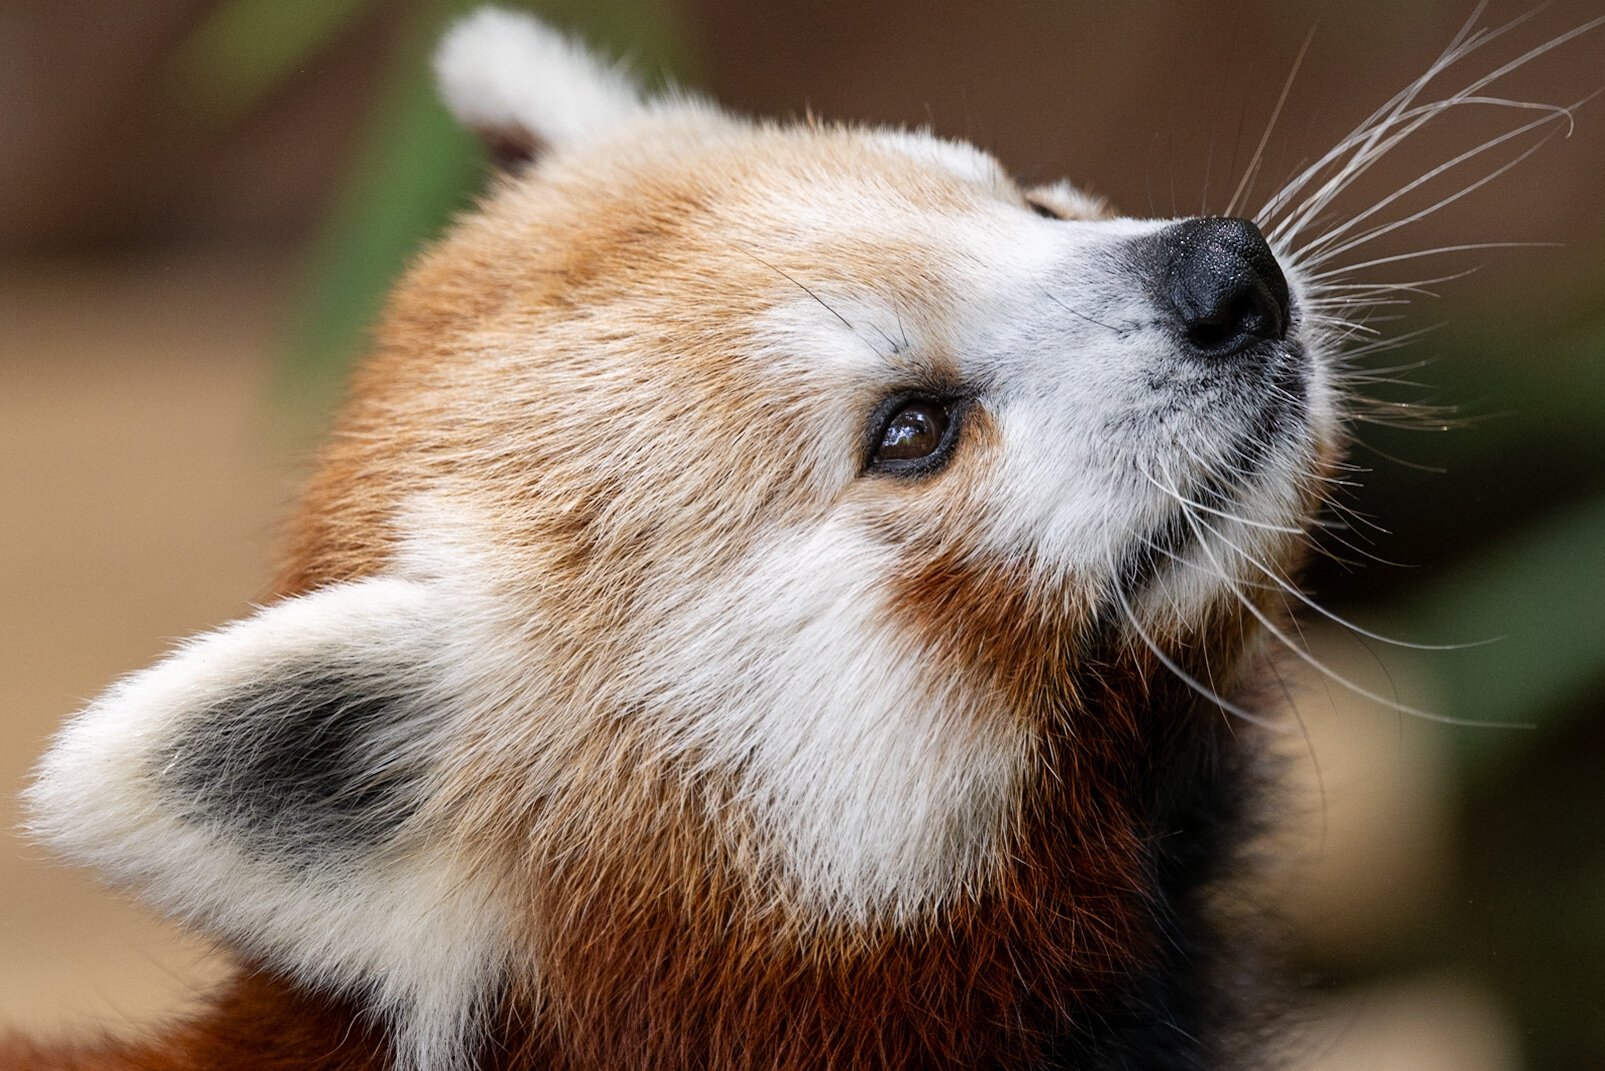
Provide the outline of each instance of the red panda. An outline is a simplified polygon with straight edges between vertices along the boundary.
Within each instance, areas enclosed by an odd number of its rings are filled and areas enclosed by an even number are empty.
[[[488,9],[453,28],[437,56],[444,98],[507,167],[489,196],[417,262],[398,286],[302,507],[270,603],[116,685],[70,722],[43,761],[29,798],[40,837],[231,949],[239,971],[203,1012],[152,1039],[16,1052],[5,1066],[133,1071],[438,1069],[1199,1068],[1225,1066],[1242,1043],[1244,952],[1213,908],[1260,780],[1254,670],[1276,600],[1262,573],[1292,574],[1342,441],[1335,324],[1282,232],[1236,218],[1129,220],[1064,184],[1022,190],[985,152],[921,132],[738,119],[690,95],[645,96],[626,75],[531,19]]]

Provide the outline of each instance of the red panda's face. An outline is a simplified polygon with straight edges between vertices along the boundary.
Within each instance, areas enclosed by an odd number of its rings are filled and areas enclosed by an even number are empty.
[[[366,987],[395,1019],[420,1062],[453,1048],[507,977],[562,993],[574,934],[605,899],[619,928],[673,905],[788,930],[916,927],[1005,885],[1030,795],[1089,718],[1112,650],[1191,665],[1200,647],[1225,688],[1259,610],[1239,590],[1289,566],[1336,433],[1333,392],[1297,277],[1247,222],[1122,220],[1065,186],[1024,191],[985,153],[924,135],[838,127],[752,125],[690,101],[639,104],[632,89],[546,32],[493,14],[449,41],[441,71],[456,111],[505,146],[543,148],[417,264],[398,290],[298,531],[280,602],[130,680],[88,710],[47,759],[35,801],[55,842],[258,955],[319,984]],[[1105,855],[1085,880],[1118,909],[1087,906],[1089,963],[1114,960],[1142,881],[1134,802],[1091,775],[1068,788]]]
[[[1107,627],[1133,645],[1215,643],[1202,623],[1238,609],[1231,583],[1263,581],[1251,561],[1287,568],[1335,422],[1328,378],[1290,281],[1256,231],[1242,222],[1116,220],[1063,190],[1022,191],[988,155],[931,137],[829,127],[763,128],[684,104],[649,111],[554,152],[506,181],[403,285],[343,455],[371,479],[341,478],[335,510],[366,500],[376,482],[392,500],[387,540],[428,556],[459,545],[476,563],[438,568],[459,581],[490,576],[525,654],[523,686],[538,694],[461,757],[465,807],[517,812],[521,806],[483,789],[487,766],[516,798],[529,770],[564,752],[552,736],[621,722],[658,754],[681,754],[723,777],[755,840],[753,859],[776,894],[846,918],[916,912],[981,879],[994,859],[1045,711],[1076,702],[1044,685]],[[1234,654],[1218,651],[1212,671],[1227,681]]]

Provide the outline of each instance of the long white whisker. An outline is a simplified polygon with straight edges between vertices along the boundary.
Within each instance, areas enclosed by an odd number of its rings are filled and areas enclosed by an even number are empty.
[[[1485,1],[1479,3],[1443,52],[1422,75],[1397,93],[1369,116],[1349,135],[1292,179],[1262,208],[1259,219],[1267,223],[1322,171],[1359,143],[1375,136],[1385,125],[1388,116],[1408,106],[1431,81],[1477,47],[1477,38],[1492,39],[1481,32],[1472,35],[1472,28],[1487,6]],[[1272,235],[1281,233],[1279,228]]]
[[[1259,167],[1266,147],[1315,35],[1316,27],[1312,26],[1301,47],[1286,79],[1266,127],[1251,159],[1223,214],[1228,217],[1233,216],[1250,185]]]
[[[1201,563],[1161,546],[1150,539],[1144,538],[1140,542],[1179,568],[1183,568],[1221,582],[1229,582],[1227,577]],[[1237,582],[1257,590],[1276,591],[1280,589],[1274,585],[1240,578]]]
[[[1493,181],[1536,152],[1549,138],[1542,140],[1496,170],[1427,208],[1381,227],[1375,228],[1318,258],[1314,256],[1369,218],[1418,188],[1457,166],[1507,142],[1554,121],[1558,117],[1572,118],[1570,109],[1554,107],[1543,117],[1496,136],[1430,170],[1309,243],[1302,252],[1308,263],[1319,263],[1327,257],[1422,219]],[[1598,94],[1593,94],[1571,107],[1579,107]]]
[[[1234,586],[1228,586],[1228,591],[1261,625],[1269,634],[1283,644],[1289,651],[1323,675],[1355,694],[1400,713],[1436,723],[1455,726],[1497,729],[1534,729],[1534,725],[1522,723],[1501,723],[1473,721],[1435,713],[1414,707],[1366,688],[1346,678],[1320,661],[1288,636],[1270,617]],[[1193,530],[1202,551],[1218,566],[1219,562],[1209,548],[1207,539],[1190,512],[1184,511],[1184,518]]]
[[[1476,648],[1498,642],[1499,638],[1448,644],[1431,644],[1400,640],[1371,631],[1339,615],[1318,603],[1285,578],[1202,518],[1196,518],[1198,524],[1236,553],[1240,559],[1267,577],[1275,586],[1333,622],[1357,634],[1392,646],[1421,651],[1454,651]]]
[[[1196,693],[1221,709],[1249,723],[1273,732],[1283,733],[1287,731],[1284,725],[1266,718],[1223,697],[1191,675],[1166,653],[1141,625],[1123,590],[1116,583],[1113,587],[1115,598],[1134,633],[1163,666]]]
[[[1378,258],[1308,276],[1312,280],[1318,282],[1331,278],[1339,278],[1352,272],[1392,263],[1457,252],[1504,248],[1558,248],[1564,243],[1552,242],[1525,242],[1505,241],[1469,243],[1447,246]]]
[[[1387,559],[1338,535],[1332,525],[1316,523],[1331,532],[1330,537],[1347,549],[1371,561],[1390,566],[1405,568],[1405,564]],[[1369,518],[1355,510],[1327,497],[1325,503],[1341,516],[1370,528],[1383,535],[1392,534]],[[1205,470],[1210,468],[1209,464],[1184,443],[1179,443],[1181,448],[1196,465]],[[1328,476],[1321,478],[1324,482],[1341,486],[1353,486],[1353,482]],[[1327,548],[1314,544],[1321,552],[1332,554]]]
[[[1437,60],[1418,78],[1392,97],[1360,124],[1353,132],[1293,179],[1261,210],[1260,219],[1269,222],[1322,172],[1352,152],[1351,159],[1312,196],[1306,198],[1302,208],[1281,221],[1271,232],[1272,238],[1291,237],[1348,182],[1345,177],[1360,161],[1376,157],[1378,143],[1386,131],[1421,114],[1430,114],[1431,108],[1411,110],[1412,103],[1430,83],[1456,63],[1518,24],[1513,22],[1495,32],[1480,31],[1467,37],[1471,24],[1468,20]],[[1479,4],[1472,17],[1478,19],[1485,5]]]
[[[1365,335],[1375,336],[1380,334],[1379,330],[1366,324],[1336,317],[1311,315],[1307,318],[1312,325],[1326,328],[1337,333],[1334,342],[1340,347],[1356,336]]]
[[[1533,48],[1440,101],[1415,108],[1409,106],[1424,87],[1448,67],[1530,17],[1532,12],[1494,31],[1472,36],[1462,48],[1453,44],[1427,72],[1313,166],[1300,174],[1257,217],[1267,221],[1325,168],[1348,154],[1348,160],[1299,208],[1278,223],[1271,233],[1274,240],[1288,241],[1353,181],[1433,118],[1451,109],[1477,99],[1482,90],[1516,69],[1579,36],[1605,24],[1605,15],[1590,21]],[[1402,124],[1402,128],[1384,137],[1384,132]]]
[[[1232,514],[1206,505],[1189,498],[1177,490],[1162,483],[1151,473],[1144,468],[1140,472],[1149,482],[1179,503],[1223,518],[1250,527],[1276,532],[1301,536],[1305,534],[1302,528],[1257,521]]]
[[[1417,290],[1408,292],[1396,291],[1400,296],[1375,296],[1369,297],[1357,294],[1345,295],[1331,295],[1306,301],[1305,305],[1310,308],[1335,310],[1339,311],[1352,309],[1361,310],[1414,304],[1408,293],[1413,293],[1419,296],[1434,296],[1430,292]]]
[[[1322,288],[1323,292],[1343,290],[1366,291],[1399,291],[1419,293],[1433,296],[1431,292],[1423,288],[1459,280],[1477,272],[1481,268],[1471,267],[1458,272],[1405,282],[1378,282],[1332,283]]]
[[[1445,99],[1412,107],[1388,117],[1363,139],[1357,133],[1339,144],[1338,150],[1350,148],[1358,139],[1366,142],[1363,148],[1359,148],[1296,210],[1273,228],[1271,234],[1278,239],[1290,239],[1309,224],[1313,218],[1356,180],[1427,123],[1454,109],[1469,105],[1489,105],[1512,109],[1545,111],[1546,115],[1525,130],[1564,115],[1570,124],[1570,113],[1559,106],[1500,98],[1457,94]],[[1402,125],[1385,139],[1378,136]]]
[[[1531,156],[1549,142],[1549,136],[1541,140],[1488,174],[1429,206],[1393,222],[1368,230],[1348,241],[1327,249],[1304,261],[1311,267],[1318,266],[1390,232],[1412,224],[1437,212],[1496,180]],[[1529,128],[1522,128],[1521,133],[1525,133]]]

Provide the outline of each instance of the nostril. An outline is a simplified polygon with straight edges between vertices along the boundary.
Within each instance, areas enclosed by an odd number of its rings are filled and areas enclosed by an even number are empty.
[[[1251,295],[1241,294],[1232,299],[1230,305],[1222,309],[1211,310],[1188,323],[1186,328],[1189,341],[1200,348],[1208,350],[1217,348],[1241,333],[1246,322],[1256,316],[1256,303]]]
[[[1195,347],[1207,353],[1234,351],[1257,340],[1278,340],[1286,335],[1281,320],[1270,306],[1268,297],[1261,288],[1252,287],[1226,295],[1222,303],[1189,320],[1184,319],[1187,338]]]
[[[1290,299],[1285,278],[1258,228],[1244,219],[1199,219],[1178,224],[1161,233],[1170,256],[1166,291],[1188,344],[1202,356],[1231,357],[1266,341],[1279,341],[1285,337],[1290,313]]]

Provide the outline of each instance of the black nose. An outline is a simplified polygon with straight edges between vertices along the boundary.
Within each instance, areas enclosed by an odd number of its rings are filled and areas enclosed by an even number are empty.
[[[1211,358],[1230,358],[1266,341],[1279,341],[1285,337],[1289,318],[1290,298],[1286,280],[1271,250],[1258,228],[1248,220],[1233,218],[1201,218],[1175,224],[1158,235],[1170,258],[1161,295],[1172,304],[1189,347],[1196,353]]]

